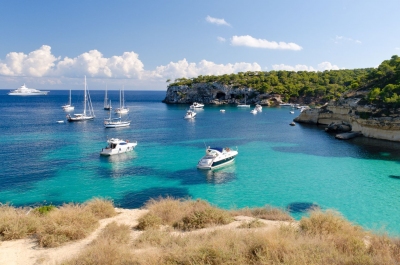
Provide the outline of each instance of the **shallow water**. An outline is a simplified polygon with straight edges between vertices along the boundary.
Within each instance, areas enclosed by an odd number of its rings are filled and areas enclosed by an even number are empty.
[[[103,129],[103,119],[108,117],[108,112],[102,109],[104,91],[91,91],[96,117],[94,121],[58,124],[57,120],[66,119],[60,106],[68,102],[68,91],[51,91],[48,96],[28,97],[11,97],[3,89],[0,93],[1,138],[0,203],[10,202],[14,205],[28,205],[46,203],[82,202],[95,196],[112,198],[118,206],[130,208],[140,207],[150,198],[165,196],[200,198],[224,208],[254,207],[268,204],[284,208],[289,207],[294,217],[300,218],[308,208],[316,206],[326,209],[331,208],[338,210],[348,219],[367,228],[378,230],[383,228],[394,234],[400,234],[399,215],[396,210],[400,208],[400,144],[360,137],[347,141],[336,140],[333,135],[324,132],[323,127],[304,125],[288,126],[299,111],[290,115],[290,107],[263,108],[263,112],[256,115],[250,114],[250,109],[243,109],[230,106],[207,106],[198,112],[196,119],[192,121],[182,119],[188,106],[162,104],[166,92],[125,91],[126,104],[130,109],[129,118],[132,122],[129,128]],[[196,169],[197,162],[204,155],[205,145],[238,148],[239,154],[234,163],[217,170],[205,171]],[[99,152],[106,144],[107,136],[139,141],[134,152],[112,157],[100,157]],[[82,112],[82,91],[72,91],[72,100],[76,113]],[[119,91],[108,91],[113,106],[118,107]],[[227,109],[225,113],[219,112],[221,108]]]

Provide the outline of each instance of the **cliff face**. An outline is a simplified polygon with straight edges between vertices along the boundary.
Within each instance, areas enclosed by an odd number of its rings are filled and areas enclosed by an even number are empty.
[[[394,110],[390,111],[376,108],[376,107],[368,105],[358,105],[358,100],[354,99],[348,99],[336,102],[332,102],[318,109],[311,109],[303,111],[294,121],[302,123],[322,124],[326,125],[333,124],[338,124],[342,123],[350,125],[353,132],[361,132],[364,136],[374,138],[395,141],[400,141],[400,115],[398,110]],[[381,114],[385,112],[390,114]]]
[[[246,102],[248,104],[273,105],[277,105],[282,102],[280,95],[263,94],[250,88],[236,88],[218,83],[195,83],[191,87],[185,86],[172,86],[168,87],[165,98],[162,102],[169,104],[189,104],[196,102],[207,104],[237,104]]]

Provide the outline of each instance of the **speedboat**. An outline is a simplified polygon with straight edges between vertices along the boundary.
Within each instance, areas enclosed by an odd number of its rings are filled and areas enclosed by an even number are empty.
[[[206,154],[200,160],[197,165],[197,168],[202,169],[211,169],[222,166],[228,163],[233,162],[238,152],[237,150],[232,150],[228,147],[224,148],[216,147],[215,148],[207,147],[206,150]]]
[[[194,111],[190,110],[189,109],[186,113],[186,116],[185,114],[184,119],[191,119],[195,118],[196,114]]]
[[[192,109],[199,108],[203,108],[204,106],[204,104],[199,103],[195,102],[189,107]]]
[[[116,138],[112,138],[107,140],[108,145],[106,146],[108,147],[103,148],[99,155],[102,155],[109,156],[123,153],[131,151],[133,151],[137,144],[137,142],[131,142],[128,140],[123,140]]]
[[[27,88],[24,83],[20,88],[11,91],[7,94],[9,95],[18,96],[25,96],[42,95],[46,95],[50,92],[48,91],[42,91],[35,89],[31,88]]]
[[[262,112],[262,106],[258,104],[255,106],[255,110],[259,112]]]
[[[225,113],[225,109],[221,109],[220,112]]]
[[[250,113],[255,114],[257,114],[257,110],[255,109],[254,109],[250,111]]]

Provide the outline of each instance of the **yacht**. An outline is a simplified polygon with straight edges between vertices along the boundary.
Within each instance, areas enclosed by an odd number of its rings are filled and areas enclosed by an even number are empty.
[[[104,127],[107,128],[113,128],[126,127],[130,125],[130,121],[123,121],[120,113],[118,118],[111,118],[111,109],[109,112],[109,118],[104,120]],[[111,105],[111,100],[110,102],[110,107]]]
[[[201,108],[205,107],[203,106],[205,105],[200,103],[194,102],[190,107],[190,109]]]
[[[82,114],[74,114],[72,117],[69,113],[67,116],[67,120],[70,122],[84,121],[89,120],[93,120],[95,117],[91,100],[90,95],[87,89],[86,81],[86,77],[85,75],[84,92],[84,110]]]
[[[220,112],[225,113],[225,109],[220,109]]]
[[[262,112],[262,106],[258,104],[255,106],[255,110],[259,112]]]
[[[245,99],[244,104],[238,104],[237,107],[250,107],[250,105],[247,105],[246,102],[246,98],[247,98],[245,94]]]
[[[109,156],[123,153],[131,151],[133,151],[136,146],[137,146],[137,142],[131,142],[128,140],[123,140],[116,138],[112,138],[107,140],[107,145],[104,149],[103,147],[102,150],[99,155],[102,155]]]
[[[255,109],[254,109],[250,111],[250,113],[255,114],[257,114],[257,110]]]
[[[231,150],[230,148],[226,147],[227,148],[222,148],[218,147],[212,148],[208,146],[206,149],[206,154],[200,160],[197,165],[197,168],[202,169],[211,169],[222,166],[228,163],[233,162],[235,158],[238,154],[238,150]]]
[[[185,115],[184,118],[185,119],[191,119],[195,118],[196,114],[194,111],[190,110],[188,110]]]
[[[65,105],[62,106],[63,110],[67,112],[69,111],[73,111],[74,110],[74,106],[72,106],[71,99],[71,91],[70,89],[69,96],[69,103]]]
[[[10,91],[8,94],[8,95],[19,96],[25,96],[42,95],[46,95],[50,92],[48,91],[42,91],[35,89],[31,88],[27,88],[24,83],[22,86],[15,90]]]
[[[125,104],[124,95],[124,87],[121,92],[121,89],[120,92],[120,107],[115,110],[115,113],[118,114],[125,114],[129,112],[129,108],[126,108],[124,102]]]

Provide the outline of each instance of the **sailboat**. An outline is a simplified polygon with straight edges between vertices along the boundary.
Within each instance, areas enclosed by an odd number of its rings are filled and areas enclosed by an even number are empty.
[[[122,121],[121,113],[119,114],[119,118],[111,118],[111,109],[109,112],[109,118],[104,120],[104,124],[105,128],[111,128],[126,127],[130,125],[130,121]],[[111,104],[111,99],[110,101],[110,106]]]
[[[246,105],[246,93],[245,96],[245,103],[243,104],[238,104],[237,107],[250,107],[250,105]]]
[[[107,89],[107,85],[106,87],[105,93],[104,104],[104,110],[110,110],[112,109],[111,105],[111,101],[110,100],[110,104],[108,104],[109,99],[108,101]]]
[[[81,121],[91,120],[95,118],[95,117],[92,104],[90,97],[89,90],[88,92],[86,81],[86,77],[85,75],[84,92],[84,110],[82,114],[74,114],[74,116],[69,115],[68,113],[67,118],[67,120],[70,122]],[[87,112],[88,109],[88,114]]]
[[[62,106],[63,110],[67,112],[70,111],[74,110],[74,106],[71,105],[71,89],[69,92],[69,103],[65,105]]]
[[[120,114],[125,114],[129,112],[129,108],[126,108],[124,104],[124,87],[121,92],[121,89],[120,92],[120,107],[115,110],[115,113]]]

